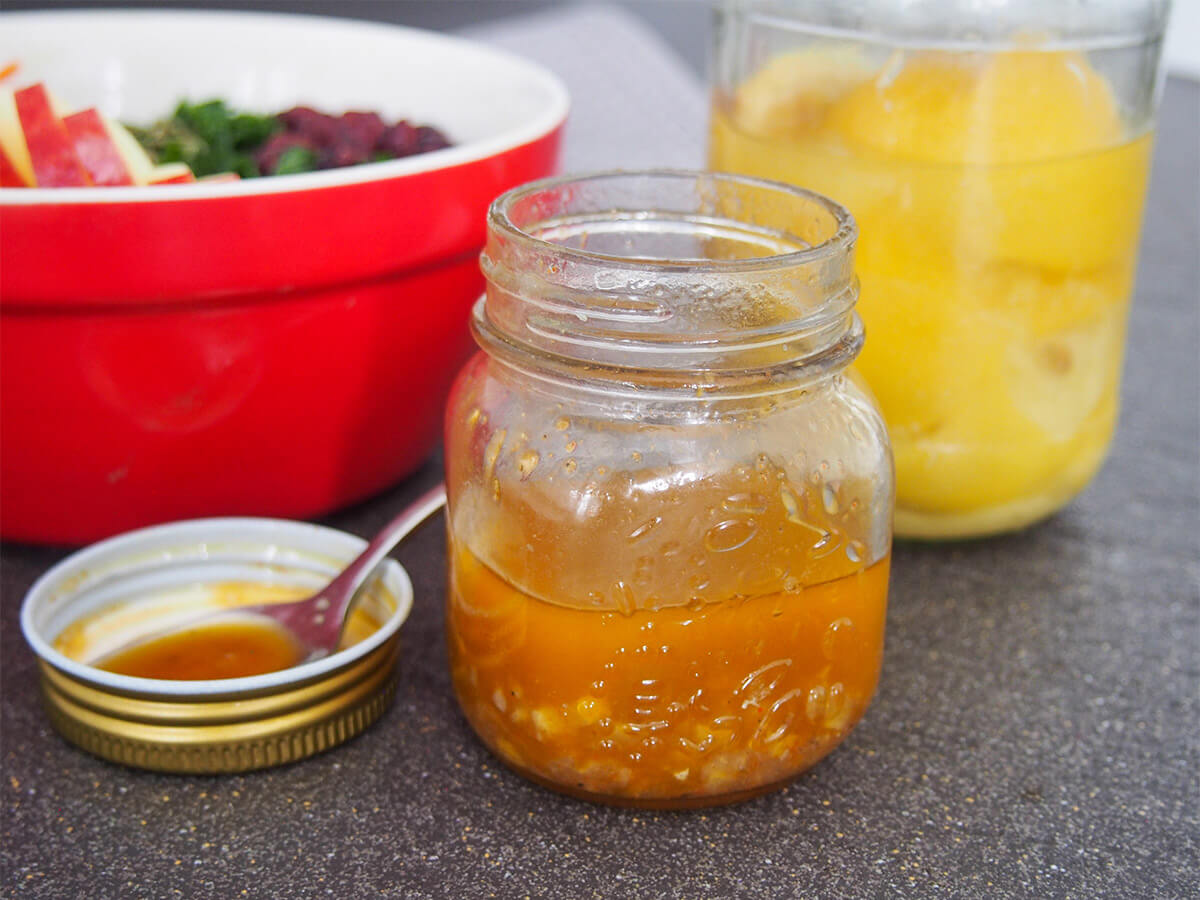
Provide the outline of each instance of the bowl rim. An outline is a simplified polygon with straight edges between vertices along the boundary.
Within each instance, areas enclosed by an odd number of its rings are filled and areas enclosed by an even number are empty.
[[[197,182],[185,184],[114,187],[29,187],[0,190],[0,207],[124,204],[148,202],[181,202],[261,196],[345,187],[429,173],[492,158],[542,139],[563,126],[571,103],[565,83],[546,67],[518,55],[475,40],[410,26],[340,17],[239,10],[167,9],[110,9],[106,8],[29,11],[0,13],[0,23],[16,23],[24,19],[35,25],[47,19],[110,21],[116,17],[132,20],[170,19],[182,23],[191,20],[274,23],[289,22],[294,26],[376,33],[387,32],[456,47],[522,70],[546,89],[550,102],[531,120],[495,136],[403,158],[306,173],[268,176],[231,182]]]
[[[274,543],[288,548],[290,534],[342,541],[352,548],[352,557],[365,548],[367,541],[346,531],[308,522],[262,517],[214,517],[184,520],[140,528],[94,543],[65,557],[40,576],[27,591],[20,610],[20,626],[26,641],[40,660],[80,682],[111,691],[164,699],[209,699],[234,695],[261,693],[321,679],[370,654],[396,634],[411,612],[414,596],[412,582],[405,569],[394,558],[386,558],[380,568],[382,576],[397,582],[396,609],[379,629],[360,642],[318,660],[256,676],[202,680],[151,679],[112,673],[71,659],[59,651],[40,632],[33,619],[36,611],[63,582],[68,584],[89,566],[120,554],[134,552],[151,540],[174,539],[180,546],[236,540],[235,533],[272,535]]]

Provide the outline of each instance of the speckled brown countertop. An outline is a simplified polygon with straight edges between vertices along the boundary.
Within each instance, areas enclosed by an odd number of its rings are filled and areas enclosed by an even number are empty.
[[[950,546],[899,545],[895,556],[885,669],[876,703],[842,748],[787,790],[735,807],[696,813],[643,813],[594,807],[551,794],[507,772],[474,740],[450,696],[442,638],[443,544],[439,529],[427,529],[397,554],[413,577],[418,603],[406,627],[397,703],[368,733],[332,753],[282,769],[234,777],[164,777],[107,765],[72,748],[52,733],[39,705],[33,661],[16,622],[25,589],[64,551],[6,545],[0,559],[3,809],[0,825],[0,889],[16,897],[600,897],[1200,897],[1198,646],[1200,642],[1200,265],[1199,85],[1172,80],[1164,105],[1130,337],[1122,418],[1111,458],[1093,486],[1060,516],[1019,536]],[[366,536],[440,475],[433,462],[409,482],[327,522]]]

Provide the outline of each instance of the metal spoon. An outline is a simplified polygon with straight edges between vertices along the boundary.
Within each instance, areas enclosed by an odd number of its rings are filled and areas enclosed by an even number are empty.
[[[269,618],[284,628],[309,650],[306,661],[320,658],[336,651],[352,600],[394,547],[446,503],[445,485],[439,483],[406,508],[383,528],[369,543],[363,552],[316,594],[298,601],[241,607],[237,611]]]

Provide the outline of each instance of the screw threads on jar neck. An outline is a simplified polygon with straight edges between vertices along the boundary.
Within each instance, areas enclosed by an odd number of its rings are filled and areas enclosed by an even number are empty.
[[[542,181],[498,197],[489,212],[487,244],[481,260],[488,291],[474,310],[473,325],[478,341],[491,355],[523,369],[567,377],[606,380],[660,389],[757,390],[785,389],[844,368],[861,348],[862,327],[854,311],[858,288],[853,273],[854,220],[843,207],[811,192],[763,180],[715,173],[661,171],[641,173],[612,173]]]

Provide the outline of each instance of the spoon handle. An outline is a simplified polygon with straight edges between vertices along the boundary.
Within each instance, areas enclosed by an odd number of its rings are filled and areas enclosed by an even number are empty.
[[[394,547],[446,503],[446,491],[444,483],[440,483],[407,507],[381,530],[370,542],[361,554],[318,594],[331,602],[327,619],[341,623],[345,610],[357,592]]]

